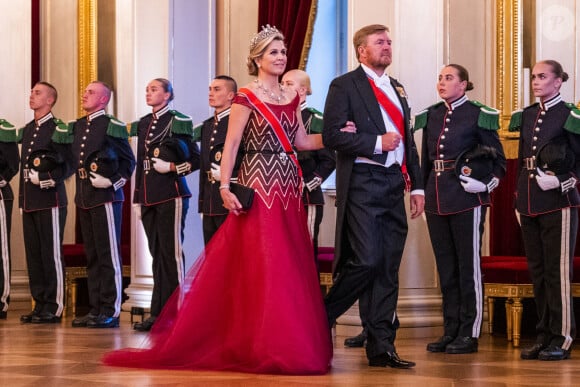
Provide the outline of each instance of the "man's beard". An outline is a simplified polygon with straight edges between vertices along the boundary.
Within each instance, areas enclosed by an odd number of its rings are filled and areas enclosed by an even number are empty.
[[[375,59],[370,62],[372,63],[370,63],[372,67],[379,68],[383,67],[386,68],[392,63],[392,61],[391,57],[383,56],[380,57]]]

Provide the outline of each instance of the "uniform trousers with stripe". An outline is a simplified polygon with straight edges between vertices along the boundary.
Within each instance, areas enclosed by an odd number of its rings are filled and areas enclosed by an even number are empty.
[[[122,291],[122,262],[120,252],[120,239],[123,202],[110,202],[102,205],[87,209],[77,207],[78,218],[80,223],[84,247],[87,258],[87,281],[89,297],[90,314],[111,317],[118,317],[121,311]]]
[[[360,298],[361,310],[364,314],[365,326],[368,332],[366,351],[368,359],[396,350],[394,343],[399,323],[396,311],[399,291],[399,269],[408,229],[404,198],[405,183],[399,166],[386,167],[360,163],[354,165],[350,180],[343,229],[352,251],[350,255],[348,251],[341,252],[340,272],[324,300],[330,325]]]
[[[35,302],[35,311],[39,313],[51,313],[57,316],[61,316],[64,309],[65,291],[65,285],[64,280],[65,276],[64,263],[62,256],[62,241],[67,213],[67,207],[53,208],[28,212],[23,212],[22,220],[23,224],[23,235],[31,295]]]
[[[1,292],[0,297],[0,311],[6,312],[10,301],[11,262],[10,247],[11,224],[13,201],[11,200],[0,200],[0,241],[1,247],[0,288]]]
[[[147,238],[150,252],[153,259],[152,265],[153,279],[154,280],[150,312],[152,316],[158,316],[167,300],[184,278],[184,261],[183,244],[185,221],[189,203],[189,198],[176,198],[176,199],[150,206],[142,206],[141,218]]]
[[[566,208],[561,210],[533,217],[521,216],[521,227],[528,264],[534,290],[534,296],[538,317],[538,322],[536,326],[537,342],[546,345],[555,345],[566,350],[570,348],[576,334],[576,329],[571,290],[571,284],[573,273],[573,262],[578,226],[578,213],[576,208]]]
[[[473,209],[455,214],[441,215],[426,213],[427,224],[438,270],[443,301],[444,335],[454,337],[460,336],[477,338],[480,336],[483,316],[483,289],[481,271],[481,239],[484,229],[486,207],[479,206]]]
[[[322,221],[323,215],[323,205],[314,205],[310,204],[304,206],[306,211],[307,219],[307,225],[310,235],[312,239],[315,260],[318,270],[318,262],[317,258],[318,248],[318,240],[320,225]]]

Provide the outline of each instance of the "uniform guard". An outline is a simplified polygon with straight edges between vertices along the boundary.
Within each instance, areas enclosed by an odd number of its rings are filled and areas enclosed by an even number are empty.
[[[140,331],[149,331],[169,297],[184,278],[184,257],[182,245],[184,236],[185,221],[191,195],[185,176],[199,168],[199,151],[196,144],[192,141],[193,127],[191,118],[175,110],[169,109],[168,103],[174,98],[172,84],[167,79],[158,78],[150,81],[146,88],[146,101],[153,111],[131,125],[131,136],[137,136],[137,165],[135,181],[135,189],[133,203],[142,222],[148,242],[149,250],[153,259],[153,289],[151,302],[150,315],[145,321],[134,323],[134,329]]]
[[[74,134],[73,151],[76,166],[76,193],[75,198],[87,262],[87,279],[90,309],[88,315],[73,319],[72,327],[107,328],[118,327],[121,309],[122,291],[122,262],[120,252],[120,244],[122,212],[124,197],[123,187],[130,178],[135,166],[135,161],[133,152],[128,142],[128,133],[126,124],[109,115],[105,111],[111,96],[111,87],[100,81],[94,81],[87,86],[82,96],[82,106],[87,115],[70,124]],[[88,156],[95,152],[109,148],[113,149],[118,159],[118,168],[116,172],[107,177],[91,170]]]
[[[62,243],[67,214],[68,201],[64,181],[73,174],[71,145],[73,137],[67,125],[54,117],[51,111],[57,100],[57,91],[50,83],[38,82],[31,91],[30,106],[34,113],[34,120],[28,123],[20,133],[22,146],[19,203],[22,213],[23,233],[31,295],[34,301],[34,308],[30,313],[21,316],[20,321],[24,323],[59,323],[64,309],[65,293],[65,274],[62,253]]]

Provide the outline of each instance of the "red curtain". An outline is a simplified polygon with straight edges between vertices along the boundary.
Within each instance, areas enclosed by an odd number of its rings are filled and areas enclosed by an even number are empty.
[[[490,212],[490,255],[521,256],[525,256],[520,228],[513,208],[514,202],[514,194],[516,186],[517,163],[517,159],[507,159],[506,174],[498,187],[492,194],[492,206]]]
[[[299,68],[304,69],[305,65],[307,52],[310,45],[310,41],[315,14],[316,0],[259,0],[258,32],[263,25],[269,24],[276,27],[284,34],[288,52],[288,61],[286,70]],[[305,55],[302,54],[306,43]]]
[[[31,0],[31,85],[31,89],[40,79],[40,0]]]

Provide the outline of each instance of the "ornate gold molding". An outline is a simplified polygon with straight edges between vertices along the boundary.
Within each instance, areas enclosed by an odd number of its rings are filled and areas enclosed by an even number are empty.
[[[521,96],[520,87],[520,74],[522,67],[521,36],[522,26],[522,9],[520,0],[497,0],[496,5],[496,50],[497,54],[496,71],[496,104],[501,113],[500,124],[502,128],[500,132],[505,153],[507,158],[517,158],[518,134],[513,134],[508,131],[509,122],[512,112],[520,107]]]
[[[79,0],[78,5],[78,90],[79,99],[78,108],[78,116],[84,115],[80,100],[86,85],[97,78],[97,61],[96,57],[97,53],[97,0]]]
[[[312,0],[309,16],[307,30],[304,41],[303,48],[301,54],[299,65],[299,69],[304,70],[305,72],[309,53],[311,47],[314,28],[314,24],[316,17],[318,2],[318,0]]]

